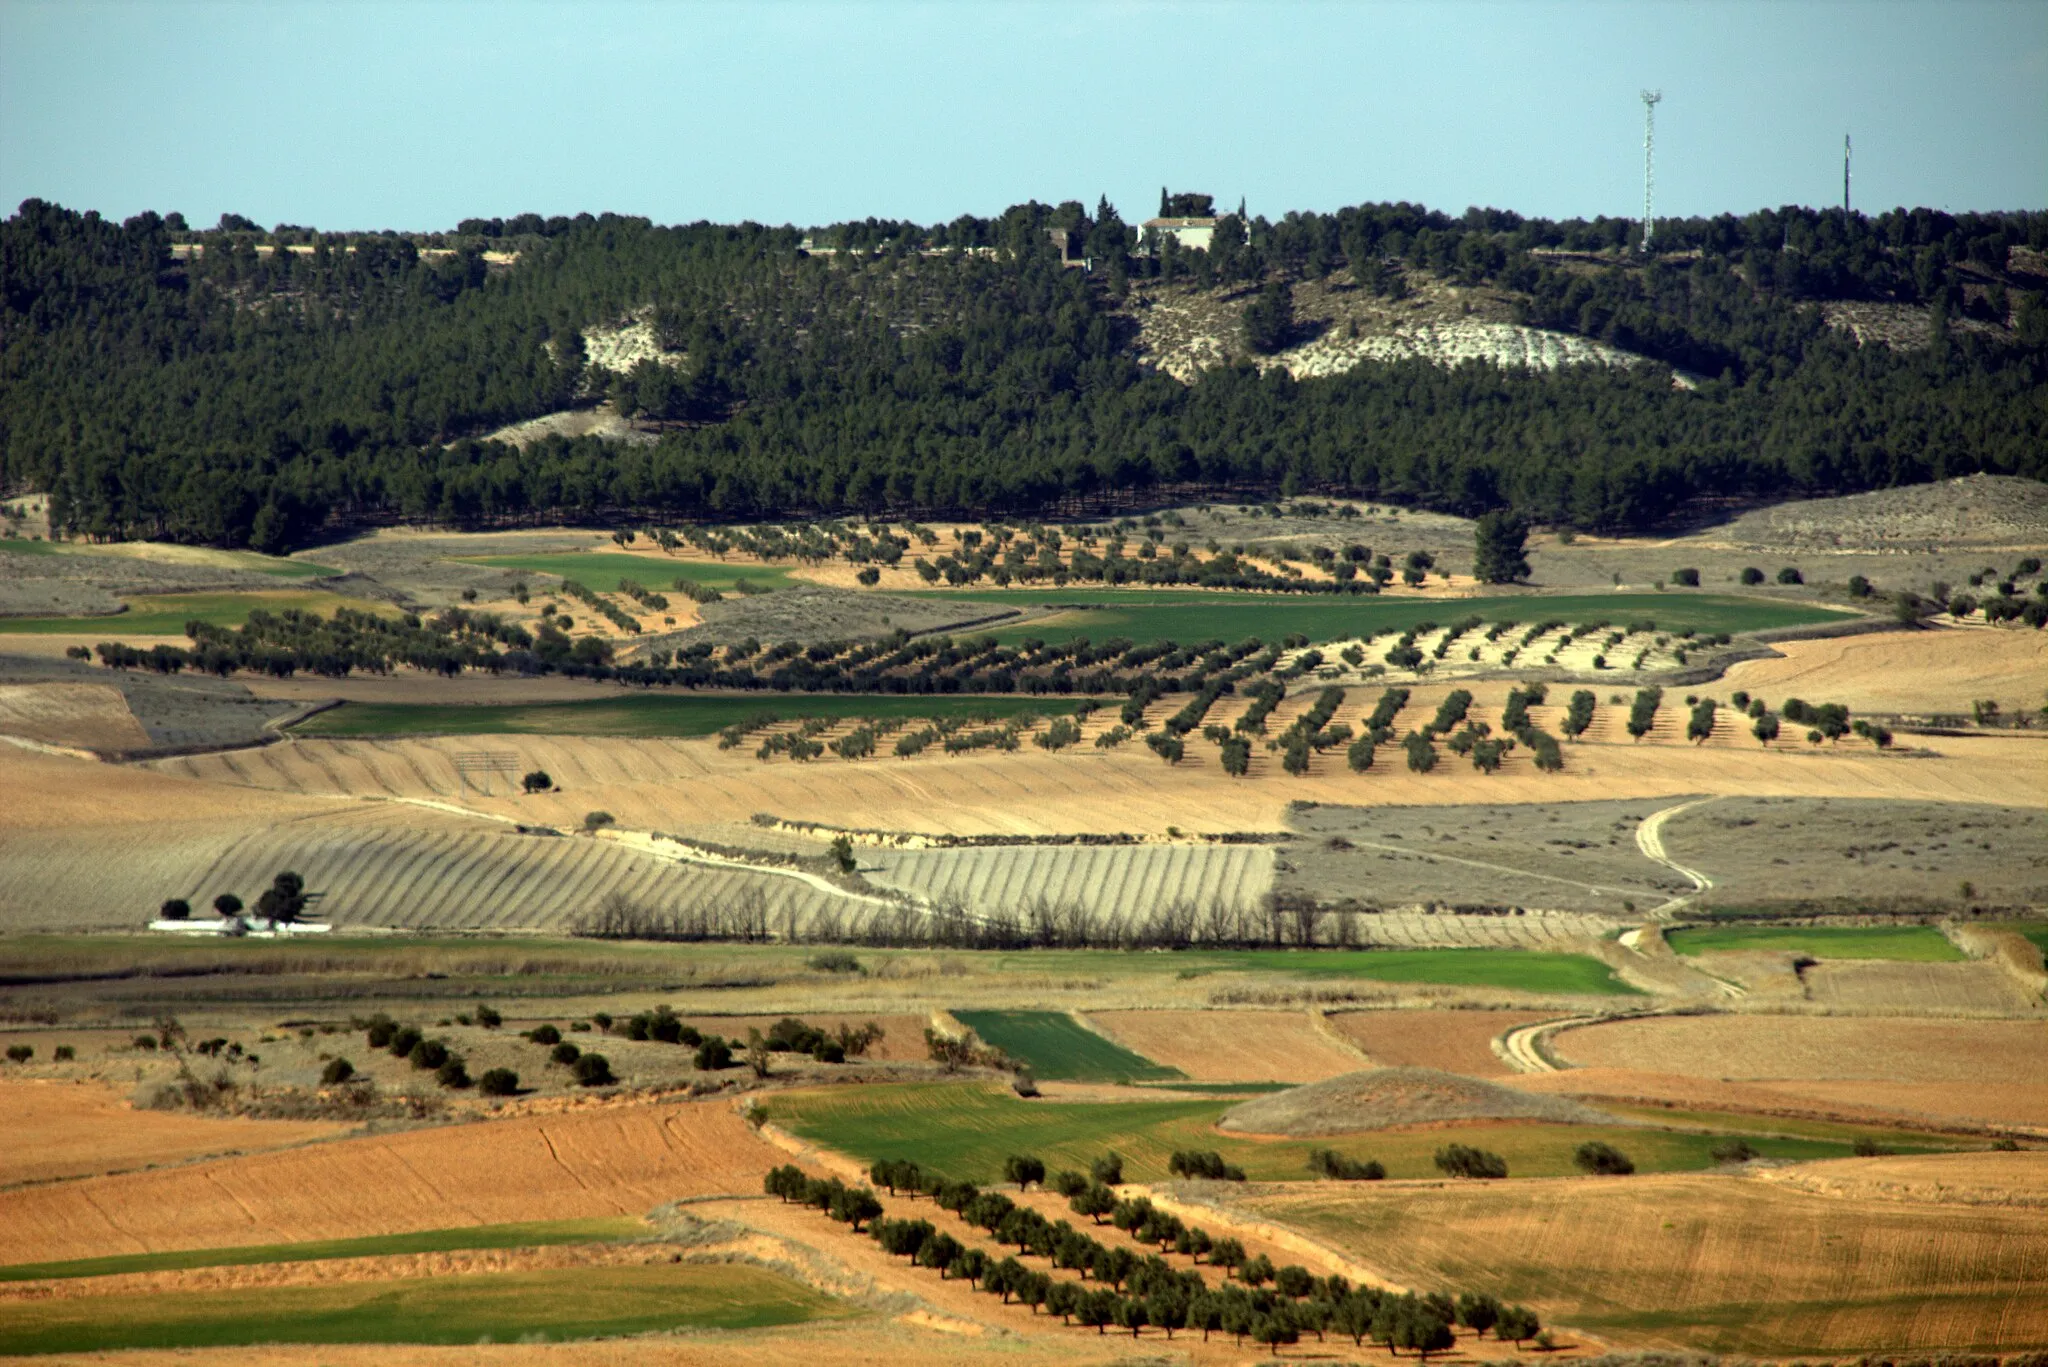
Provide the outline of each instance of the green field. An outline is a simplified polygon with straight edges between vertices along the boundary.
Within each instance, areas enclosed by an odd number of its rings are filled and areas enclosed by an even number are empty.
[[[1165,1080],[1183,1076],[1175,1069],[1163,1067],[1082,1027],[1064,1012],[955,1010],[951,1014],[971,1029],[986,1043],[1029,1065],[1039,1079],[1056,1080],[1128,1082]]]
[[[1035,698],[1019,695],[899,696],[895,695],[787,694],[770,691],[752,694],[648,693],[565,703],[498,705],[346,703],[315,715],[292,729],[296,734],[341,737],[414,734],[529,734],[691,737],[714,734],[725,727],[767,712],[786,720],[810,717],[934,718],[982,715],[1008,717],[1028,712],[1049,716],[1071,712],[1077,700],[1070,698]]]
[[[1423,620],[1446,624],[1474,614],[1489,622],[1510,620],[1531,625],[1550,618],[1577,624],[1604,619],[1619,625],[1649,618],[1665,631],[1739,632],[1840,620],[1843,614],[1823,607],[1722,594],[1692,593],[1417,598],[1161,590],[1074,589],[997,593],[942,590],[942,596],[1000,607],[1040,605],[1072,609],[1059,617],[972,633],[1011,643],[1030,638],[1057,640],[1079,635],[1098,641],[1122,636],[1136,641],[1221,639],[1229,643],[1253,636],[1275,642],[1292,633],[1324,641],[1405,629]]]
[[[1644,1172],[1704,1170],[1713,1166],[1712,1146],[1738,1134],[1767,1157],[1802,1160],[1851,1156],[1854,1135],[1828,1136],[1744,1132],[1717,1116],[1707,1132],[1614,1124],[1585,1126],[1520,1122],[1373,1132],[1330,1139],[1249,1139],[1217,1131],[1214,1122],[1239,1099],[1139,1099],[1103,1102],[1017,1099],[1007,1088],[972,1083],[884,1085],[787,1093],[769,1101],[770,1117],[789,1131],[864,1160],[911,1159],[955,1178],[987,1183],[1000,1180],[1006,1156],[1031,1153],[1057,1168],[1081,1169],[1108,1149],[1121,1153],[1131,1180],[1165,1180],[1169,1156],[1177,1149],[1215,1149],[1255,1180],[1305,1180],[1308,1151],[1330,1146],[1356,1159],[1379,1158],[1392,1178],[1435,1178],[1433,1155],[1449,1136],[1505,1156],[1512,1176],[1566,1176],[1576,1172],[1571,1155],[1578,1144],[1596,1138],[1620,1147]],[[1887,1134],[1886,1145],[1906,1152],[1939,1147],[1931,1139],[1872,1131]],[[1758,1120],[1758,1130],[1779,1130],[1779,1122]]]
[[[794,583],[786,570],[776,567],[650,557],[610,552],[569,552],[563,553],[464,558],[464,562],[573,579],[596,592],[612,592],[620,579],[631,579],[654,591],[668,592],[677,578],[686,578],[698,584],[725,592],[733,591],[737,579],[744,577],[755,585],[782,589]]]
[[[748,1266],[664,1265],[570,1269],[272,1288],[17,1302],[0,1305],[0,1356],[142,1348],[210,1348],[269,1343],[475,1344],[555,1341],[692,1329],[745,1329],[788,1324],[852,1313],[835,1301],[773,1273]]]
[[[1474,948],[1468,949],[1362,950],[1257,950],[1221,952],[1193,951],[1181,957],[1220,969],[1255,970],[1314,976],[1355,977],[1391,982],[1434,983],[1498,987],[1543,992],[1638,996],[1638,991],[1616,977],[1604,963],[1587,955],[1524,950]]]
[[[618,1240],[646,1235],[647,1225],[635,1217],[619,1217],[442,1229],[350,1239],[281,1244],[183,1250],[49,1263],[0,1266],[0,1282],[65,1279],[222,1266],[239,1266],[434,1252],[533,1247]]]
[[[1874,959],[1922,962],[1956,962],[1966,958],[1936,927],[1913,925],[1857,927],[1686,927],[1668,932],[1666,938],[1675,952],[1684,955],[1723,951],[1774,951],[1804,954],[1820,959]]]
[[[391,605],[314,590],[268,590],[262,591],[130,596],[126,612],[93,616],[0,618],[0,633],[97,635],[100,639],[117,640],[142,636],[183,636],[187,622],[195,619],[230,628],[244,626],[251,612],[259,609],[275,613],[294,608],[330,617],[341,606],[367,612],[396,613]]]

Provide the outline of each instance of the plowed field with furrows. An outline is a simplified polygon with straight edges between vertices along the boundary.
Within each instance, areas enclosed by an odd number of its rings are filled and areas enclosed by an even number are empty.
[[[1600,916],[1561,912],[1500,916],[1390,912],[1358,918],[1359,939],[1369,944],[1422,947],[1498,947],[1558,950],[1583,948],[1585,941],[1596,940],[1620,924]]]
[[[721,1193],[759,1194],[760,1174],[783,1156],[747,1129],[727,1103],[711,1101],[678,1105],[614,1105],[341,1140],[263,1154],[0,1191],[0,1263],[40,1262],[176,1249],[310,1241],[483,1224],[642,1214],[665,1200]]]
[[[907,889],[938,903],[958,903],[973,910],[1013,910],[1040,902],[1050,905],[1078,905],[1105,916],[1138,914],[1174,904],[1252,909],[1272,887],[1274,860],[1272,847],[1244,845],[1216,846],[1166,845],[1158,846],[1019,846],[882,852],[874,857],[883,871],[868,876],[879,884]]]
[[[326,893],[316,912],[338,927],[371,925],[416,929],[558,929],[593,911],[612,893],[659,911],[728,904],[741,895],[759,895],[769,910],[806,916],[841,900],[800,881],[769,874],[669,863],[613,844],[580,837],[534,837],[483,829],[457,818],[437,819],[430,813],[380,813],[377,820],[304,821],[250,835],[219,857],[191,893],[208,900],[219,891],[234,891],[248,899],[284,867],[301,873],[309,889]]]

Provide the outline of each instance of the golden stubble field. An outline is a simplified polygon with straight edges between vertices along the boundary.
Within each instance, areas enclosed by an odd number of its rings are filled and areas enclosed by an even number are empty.
[[[1327,1186],[1249,1194],[1237,1207],[1307,1231],[1417,1284],[1480,1287],[1625,1346],[1771,1355],[1941,1349],[2018,1350],[2048,1342],[2048,1247],[2038,1206],[1968,1206],[1859,1195],[1824,1196],[1742,1176],[1691,1174],[1485,1183],[1395,1183],[1337,1191]],[[1964,1155],[1962,1166],[1980,1186],[2002,1168],[2013,1187],[2035,1190],[2048,1155]],[[1805,1165],[1808,1174],[1865,1160]]]

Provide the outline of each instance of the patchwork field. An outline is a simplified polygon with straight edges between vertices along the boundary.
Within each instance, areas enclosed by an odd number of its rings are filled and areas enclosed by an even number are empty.
[[[147,747],[151,741],[119,690],[104,684],[54,684],[0,685],[0,734],[56,745],[115,750]]]
[[[1126,1082],[1163,1080],[1178,1077],[1179,1072],[1125,1049],[1084,1026],[1067,1014],[1050,1012],[954,1010],[951,1014],[988,1044],[1032,1068],[1037,1077],[1047,1080]]]
[[[253,611],[277,613],[291,608],[330,616],[340,606],[363,612],[393,613],[391,604],[312,589],[139,595],[126,598],[127,611],[95,618],[60,616],[0,617],[0,634],[78,635],[96,633],[99,640],[133,641],[136,637],[175,637],[183,641],[187,622],[199,620],[226,627],[244,626]]]
[[[1506,1299],[1529,1301],[1551,1317],[1634,1346],[1746,1354],[1933,1350],[2013,1351],[2048,1342],[2048,1278],[2036,1211],[1818,1197],[1745,1178],[1702,1174],[1542,1183],[1319,1188],[1251,1196],[1237,1207],[1306,1230],[1410,1283],[1471,1285]]]

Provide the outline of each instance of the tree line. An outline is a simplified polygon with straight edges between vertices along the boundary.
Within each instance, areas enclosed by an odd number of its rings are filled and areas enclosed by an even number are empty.
[[[1066,1170],[1047,1178],[1044,1162],[1024,1154],[1005,1160],[1006,1175],[1021,1193],[1034,1182],[1056,1189],[1091,1227],[1113,1226],[1139,1247],[1105,1242],[1064,1219],[1053,1221],[1006,1194],[952,1179],[909,1160],[881,1160],[870,1168],[871,1186],[850,1186],[835,1178],[813,1178],[793,1164],[775,1168],[764,1177],[763,1190],[785,1202],[809,1206],[873,1239],[885,1252],[1012,1303],[1105,1333],[1112,1326],[1138,1337],[1154,1326],[1170,1340],[1177,1331],[1230,1334],[1240,1346],[1248,1339],[1275,1352],[1311,1332],[1322,1342],[1330,1332],[1426,1356],[1456,1347],[1458,1328],[1519,1345],[1543,1334],[1537,1314],[1482,1293],[1396,1293],[1354,1285],[1339,1273],[1319,1278],[1298,1264],[1279,1266],[1231,1237],[1214,1237],[1140,1196],[1122,1197],[1113,1189],[1123,1182],[1122,1160],[1112,1153],[1094,1161],[1090,1173]],[[998,1257],[939,1228],[931,1219],[891,1219],[875,1188],[914,1203],[922,1198],[1015,1253]],[[1208,1168],[1212,1154],[1177,1154],[1183,1167]],[[1212,1288],[1201,1267],[1223,1270],[1226,1280]],[[1172,1264],[1174,1255],[1188,1259],[1187,1268]],[[1045,1271],[1026,1263],[1042,1258]]]
[[[1543,251],[1607,250],[1614,224],[1550,224],[1479,210],[1459,219],[1402,204],[1239,224],[1210,252],[1141,254],[1112,207],[1021,205],[992,220],[944,225],[839,225],[837,255],[807,253],[796,229],[587,217],[520,239],[516,266],[489,269],[480,234],[436,258],[405,237],[315,235],[311,251],[259,254],[248,232],[206,234],[200,256],[173,256],[179,232],[155,213],[118,223],[31,199],[0,227],[0,485],[48,489],[57,527],[82,536],[141,536],[282,551],[334,525],[403,519],[471,525],[647,516],[725,521],[799,513],[1028,513],[1151,499],[1190,489],[1322,489],[1477,514],[1497,509],[1584,528],[1640,527],[1703,498],[1848,491],[1980,471],[2042,476],[2048,421],[2029,399],[2048,374],[2048,313],[2006,264],[2011,247],[2048,245],[2048,216],[1904,213],[1874,219],[1797,211],[1660,226],[1659,240],[1699,254],[1558,264]],[[1695,392],[1677,392],[1660,366],[1522,372],[1402,361],[1306,381],[1224,365],[1189,387],[1137,364],[1120,293],[1138,275],[1227,283],[1342,271],[1361,278],[1414,269],[1517,291],[1535,322],[1618,341],[1704,378]],[[1938,326],[1928,349],[1864,347],[1821,323],[1811,299],[1858,296],[1932,303],[1940,317],[1990,305],[1991,289],[2013,322],[1994,339]],[[661,429],[646,446],[550,437],[522,447],[479,438],[497,426],[610,395]],[[648,308],[665,357],[617,377],[590,363],[587,334]],[[1097,271],[1064,270],[1045,229],[1066,225],[1105,254]]]

